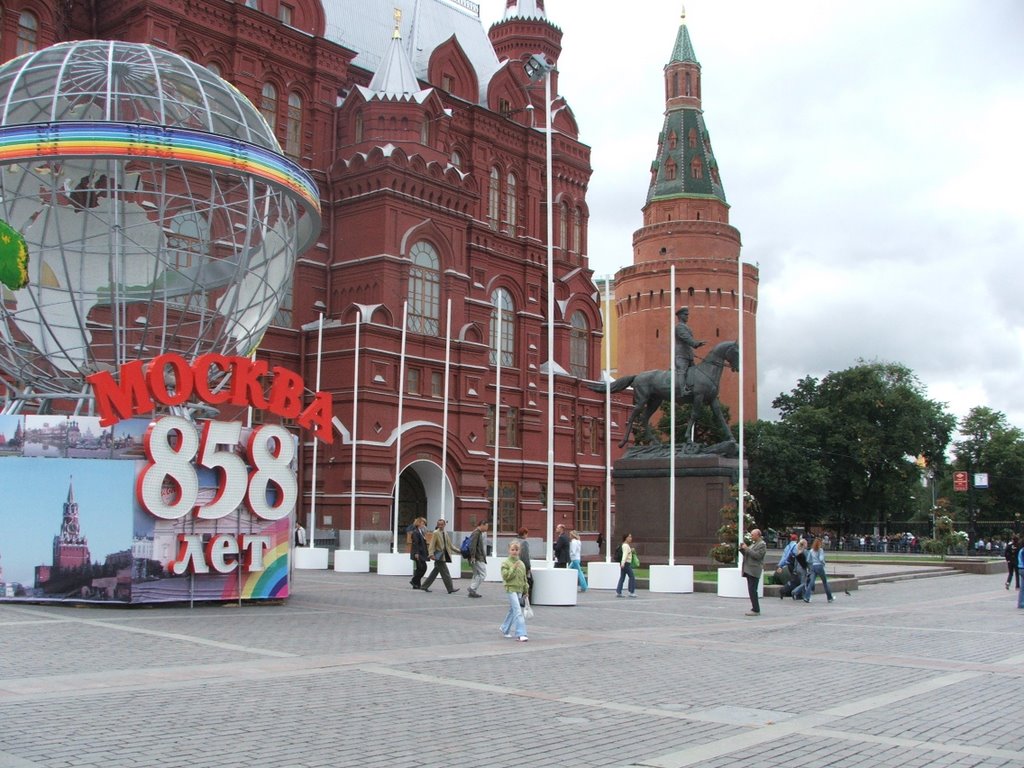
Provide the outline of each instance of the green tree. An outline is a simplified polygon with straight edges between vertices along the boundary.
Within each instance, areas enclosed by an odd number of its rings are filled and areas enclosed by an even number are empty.
[[[986,407],[979,406],[972,409],[960,422],[959,429],[962,438],[954,444],[954,464],[957,469],[970,473],[971,492],[953,494],[955,508],[962,513],[960,517],[966,521],[972,541],[979,536],[1004,536],[1024,512],[1024,433],[1019,429],[1009,425],[1004,414]],[[983,490],[973,488],[974,473],[988,473],[989,487]],[[982,521],[983,527],[979,529],[977,521]]]
[[[781,420],[790,430],[784,434],[806,455],[806,461],[818,464],[818,471],[804,471],[801,477],[807,477],[809,494],[817,494],[815,483],[823,477],[825,498],[818,500],[824,522],[834,525],[840,535],[854,526],[878,525],[884,535],[893,516],[908,518],[914,506],[913,497],[920,492],[920,471],[914,460],[922,454],[932,466],[941,464],[957,420],[944,411],[944,404],[927,399],[917,378],[902,364],[860,361],[855,367],[829,374],[820,380],[804,377],[790,393],[781,395],[772,405],[780,411]],[[763,506],[769,491],[765,486],[758,495]],[[817,522],[808,510],[806,522]]]
[[[826,469],[819,460],[819,454],[811,438],[811,433],[800,429],[788,421],[775,422],[761,420],[746,424],[744,446],[749,468],[749,490],[758,500],[760,508],[759,524],[766,528],[780,529],[799,524],[806,526],[819,522],[828,508],[826,489]]]

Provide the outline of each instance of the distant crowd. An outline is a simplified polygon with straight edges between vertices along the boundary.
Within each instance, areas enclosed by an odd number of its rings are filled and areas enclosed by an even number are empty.
[[[777,532],[769,529],[765,537],[770,547],[781,547],[786,545],[792,535],[813,539],[814,534],[821,538],[823,548],[830,551],[903,553],[918,554],[922,552],[921,539],[914,534],[909,532],[892,534],[884,537],[871,534],[850,534],[837,537],[829,531],[812,534],[805,533],[803,528]],[[997,537],[984,538],[980,537],[967,549],[968,553],[980,556],[1003,556],[1010,542]]]

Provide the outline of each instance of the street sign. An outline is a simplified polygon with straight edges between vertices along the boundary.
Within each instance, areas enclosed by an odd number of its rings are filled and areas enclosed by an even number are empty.
[[[974,487],[977,489],[987,489],[989,485],[988,473],[974,473]]]
[[[953,489],[957,492],[966,492],[968,489],[968,473],[965,471],[955,471],[953,477]]]

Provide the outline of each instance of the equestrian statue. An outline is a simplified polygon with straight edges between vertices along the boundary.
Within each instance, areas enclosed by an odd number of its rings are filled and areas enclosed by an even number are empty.
[[[684,434],[691,435],[693,425],[705,404],[709,404],[728,442],[732,442],[732,434],[721,410],[718,394],[722,370],[727,363],[733,372],[739,372],[739,344],[735,341],[723,341],[715,346],[702,361],[685,367],[685,380],[677,383],[677,403],[690,403],[692,407],[688,424]],[[645,428],[645,439],[649,442],[654,442],[654,435],[650,425],[650,419],[662,404],[671,399],[671,370],[650,370],[642,373],[621,377],[610,383],[604,382],[587,383],[588,388],[597,392],[620,392],[632,386],[634,397],[634,406],[630,414],[624,435],[618,447],[626,446],[635,424],[641,417]],[[703,344],[695,341],[687,345],[692,348]]]

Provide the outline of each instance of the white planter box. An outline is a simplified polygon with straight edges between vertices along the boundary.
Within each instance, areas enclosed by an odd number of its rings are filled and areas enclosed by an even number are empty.
[[[717,593],[719,597],[740,598],[748,598],[747,582],[739,567],[718,569],[718,584]],[[763,574],[758,585],[758,598],[763,597]]]
[[[649,591],[653,593],[694,593],[693,578],[693,566],[683,565],[651,565],[649,571]]]
[[[377,557],[377,574],[391,576],[404,576],[411,577],[413,573],[413,562],[407,553],[392,553],[380,553]]]
[[[544,567],[540,568],[533,566],[532,573],[534,581],[533,590],[533,605],[577,605],[577,594],[578,576],[575,570],[566,568],[562,569]]]
[[[593,561],[587,564],[587,577],[589,589],[615,589],[617,585],[621,570],[619,564],[615,562],[609,562]]]
[[[293,551],[294,565],[295,569],[324,570],[328,569],[328,558],[329,550],[326,548],[304,547],[296,547]]]
[[[369,573],[370,567],[370,554],[368,550],[349,550],[337,549],[334,553],[334,570],[337,572],[360,573]]]

